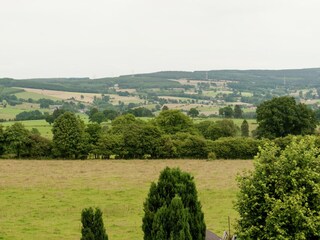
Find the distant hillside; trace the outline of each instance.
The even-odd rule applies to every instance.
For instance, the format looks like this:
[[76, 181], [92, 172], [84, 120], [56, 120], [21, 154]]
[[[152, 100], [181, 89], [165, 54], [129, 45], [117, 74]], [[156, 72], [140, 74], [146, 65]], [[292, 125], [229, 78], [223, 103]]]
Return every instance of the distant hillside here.
[[222, 70], [200, 71], [189, 72], [179, 71], [166, 71], [153, 73], [141, 74], [136, 74], [135, 77], [153, 77], [167, 79], [179, 79], [214, 80], [229, 80], [235, 82], [229, 84], [229, 87], [238, 89], [239, 90], [253, 90], [253, 88], [274, 88], [285, 85], [288, 88], [297, 88], [304, 87], [308, 88], [313, 87], [320, 87], [320, 68], [310, 68], [308, 69], [297, 69], [275, 70]]
[[273, 89], [281, 87], [288, 89], [311, 88], [320, 88], [320, 68], [312, 68], [308, 69], [271, 70], [223, 70], [201, 71], [188, 72], [186, 71], [167, 71], [152, 73], [129, 75], [112, 78], [88, 79], [90, 78], [50, 78], [28, 79], [10, 79], [8, 78], [0, 79], [0, 86], [7, 87], [23, 87], [44, 89], [53, 90], [81, 92], [103, 93], [107, 93], [109, 88], [116, 85], [122, 88], [149, 89], [154, 88], [183, 88], [187, 89], [191, 86], [183, 85], [175, 80], [179, 79], [202, 80], [229, 80], [233, 82], [227, 84], [229, 88], [240, 91], [256, 91], [268, 89]]

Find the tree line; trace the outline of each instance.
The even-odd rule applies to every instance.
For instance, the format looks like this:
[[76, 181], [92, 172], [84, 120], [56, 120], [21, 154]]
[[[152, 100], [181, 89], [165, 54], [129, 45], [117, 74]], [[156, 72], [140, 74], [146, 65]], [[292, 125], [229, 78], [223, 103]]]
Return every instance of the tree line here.
[[[220, 158], [231, 159], [235, 158], [252, 159], [258, 151], [259, 146], [269, 139], [280, 142], [289, 135], [304, 135], [313, 134], [317, 123], [314, 112], [303, 104], [297, 104], [293, 98], [287, 97], [281, 97], [262, 103], [257, 110], [258, 129], [253, 133], [256, 138], [248, 138], [249, 133], [248, 121], [244, 120], [240, 129], [231, 119], [225, 119], [214, 121], [206, 120], [195, 124], [190, 117], [177, 110], [163, 109], [160, 114], [149, 121], [144, 121], [129, 113], [117, 117], [113, 111], [100, 112], [96, 109], [89, 117], [92, 122], [86, 125], [80, 118], [73, 113], [58, 108], [48, 119], [52, 124], [53, 140], [43, 138], [36, 129], [29, 131], [20, 123], [16, 123], [5, 129], [0, 126], [0, 140], [1, 146], [0, 155], [6, 154], [10, 156], [32, 158], [48, 158], [85, 159], [89, 158], [106, 159], [114, 158], [131, 159], [137, 159], [152, 158], [156, 159], [167, 158], [195, 158], [200, 159], [213, 158]], [[111, 123], [111, 127], [93, 122], [96, 115], [101, 113], [104, 117], [108, 116], [114, 118]]]
[[[207, 158], [210, 152], [216, 152], [219, 157], [229, 157], [217, 149], [228, 142], [238, 143], [242, 146], [251, 144], [257, 150], [259, 144], [252, 144], [255, 140], [251, 139], [233, 138], [239, 134], [240, 129], [236, 126], [232, 120], [205, 121], [195, 124], [188, 116], [177, 110], [164, 110], [156, 117], [149, 121], [144, 121], [137, 118], [131, 114], [125, 114], [114, 118], [110, 128], [94, 122], [86, 125], [81, 119], [72, 112], [68, 112], [62, 109], [58, 109], [46, 119], [52, 123], [53, 140], [42, 137], [37, 129], [27, 130], [22, 123], [16, 123], [6, 128], [0, 126], [0, 136], [1, 148], [0, 155], [8, 155], [12, 157], [39, 158], [64, 158], [68, 159], [81, 158], [101, 158], [105, 159], [114, 158], [122, 158], [126, 159], [139, 158]], [[245, 153], [241, 155], [244, 158], [253, 158], [252, 154]], [[104, 112], [111, 115], [115, 112], [109, 112]], [[221, 137], [230, 137], [223, 140]]]

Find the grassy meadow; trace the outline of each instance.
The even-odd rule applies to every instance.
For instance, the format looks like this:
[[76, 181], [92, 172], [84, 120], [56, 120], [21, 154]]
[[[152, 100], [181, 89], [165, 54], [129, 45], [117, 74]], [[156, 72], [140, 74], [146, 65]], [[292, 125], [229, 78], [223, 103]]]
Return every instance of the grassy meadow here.
[[13, 121], [0, 123], [1, 125], [5, 127], [10, 126], [15, 123], [17, 122], [22, 123], [25, 127], [26, 129], [30, 130], [33, 128], [34, 128], [38, 129], [41, 135], [42, 136], [51, 139], [53, 135], [51, 130], [52, 126], [47, 122], [44, 120], [29, 120], [27, 121]]
[[[16, 115], [24, 111], [26, 111], [39, 110], [40, 108], [39, 104], [33, 103], [29, 103], [23, 102], [25, 103], [14, 106], [10, 106], [9, 104], [6, 108], [3, 108], [1, 105], [0, 108], [0, 119], [7, 119], [5, 120], [13, 119], [17, 116]], [[48, 111], [47, 109], [46, 111]]]
[[[26, 129], [30, 130], [33, 128], [34, 128], [38, 129], [41, 135], [42, 136], [47, 138], [52, 139], [52, 130], [51, 132], [52, 127], [49, 123], [44, 120], [28, 120], [24, 121], [15, 121], [1, 122], [0, 125], [4, 126], [5, 127], [10, 126], [17, 122], [22, 123], [25, 127]], [[86, 124], [89, 123], [89, 120], [87, 115], [85, 114], [78, 114], [78, 115]]]
[[237, 216], [232, 203], [235, 199], [237, 190], [235, 178], [237, 173], [252, 168], [252, 161], [236, 160], [223, 161], [181, 160], [112, 160], [70, 161], [58, 160], [54, 161], [20, 160], [0, 160], [0, 238], [9, 240], [18, 239], [30, 240], [35, 239], [63, 239], [68, 240], [80, 238], [81, 224], [80, 220], [82, 209], [89, 206], [100, 207], [103, 212], [105, 225], [110, 239], [116, 240], [131, 239], [143, 239], [143, 234], [141, 228], [143, 213], [143, 203], [148, 193], [151, 182], [157, 180], [161, 170], [167, 166], [180, 168], [191, 173], [194, 177], [205, 218], [207, 228], [220, 235], [228, 228], [228, 219], [229, 215], [233, 224]]

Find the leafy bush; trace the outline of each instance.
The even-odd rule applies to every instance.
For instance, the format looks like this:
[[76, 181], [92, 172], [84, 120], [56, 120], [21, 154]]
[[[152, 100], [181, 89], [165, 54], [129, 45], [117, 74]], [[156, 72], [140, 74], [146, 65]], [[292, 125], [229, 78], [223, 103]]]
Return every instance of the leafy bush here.
[[217, 158], [215, 153], [213, 152], [209, 152], [208, 155], [208, 160], [216, 160]]
[[36, 120], [45, 119], [47, 115], [45, 115], [41, 112], [39, 110], [35, 110], [33, 111], [24, 111], [18, 114], [17, 114], [15, 119], [16, 121], [31, 120]]
[[283, 151], [272, 142], [268, 142], [261, 150], [255, 161], [255, 167], [254, 171], [248, 173], [238, 179], [240, 191], [236, 205], [238, 211], [240, 216], [237, 227], [239, 238], [244, 239], [320, 239], [320, 193], [319, 189], [320, 179], [320, 167], [319, 148], [315, 145], [316, 138], [308, 136], [301, 139], [293, 137], [291, 142]]
[[176, 148], [178, 157], [185, 158], [207, 158], [208, 151], [207, 144], [207, 140], [205, 139], [201, 136], [188, 134], [189, 133], [178, 133], [174, 135], [172, 135], [173, 142], [175, 147]]
[[215, 153], [217, 158], [228, 159], [253, 159], [253, 158], [258, 152], [258, 148], [260, 144], [261, 146], [262, 141], [250, 138], [236, 137], [238, 138], [227, 137], [229, 138], [221, 138], [215, 141], [212, 141], [208, 142], [208, 150], [209, 152], [213, 152]]

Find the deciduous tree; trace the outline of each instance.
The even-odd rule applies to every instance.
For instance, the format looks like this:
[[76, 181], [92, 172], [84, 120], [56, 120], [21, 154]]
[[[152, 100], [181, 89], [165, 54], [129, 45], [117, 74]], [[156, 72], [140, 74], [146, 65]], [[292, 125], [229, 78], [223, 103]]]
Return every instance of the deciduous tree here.
[[294, 98], [285, 96], [286, 97], [280, 97], [264, 102], [257, 107], [257, 123], [258, 121], [257, 135], [260, 137], [273, 138], [286, 136], [290, 134], [295, 135], [305, 135], [314, 133], [317, 123], [315, 113], [304, 104], [300, 103], [296, 103]]
[[188, 112], [188, 115], [193, 118], [198, 116], [199, 115], [199, 111], [195, 108], [191, 108]]
[[240, 191], [236, 204], [236, 208], [240, 216], [237, 229], [239, 238], [244, 239], [302, 239], [320, 239], [320, 164], [319, 149], [315, 145], [315, 137], [308, 136], [299, 140], [295, 137], [289, 145], [283, 150], [271, 143], [267, 143], [255, 160], [255, 167], [253, 171], [246, 174], [238, 179]]
[[8, 127], [5, 132], [5, 141], [10, 151], [14, 152], [18, 158], [20, 157], [22, 152], [26, 150], [26, 146], [28, 141], [29, 131], [20, 123], [14, 123], [14, 124]]
[[165, 111], [161, 111], [161, 112], [155, 119], [156, 124], [166, 133], [170, 134], [174, 134], [177, 132], [185, 132], [192, 131], [193, 125], [192, 120], [187, 116], [180, 111], [178, 110], [163, 110]]
[[84, 124], [82, 120], [74, 114], [70, 112], [67, 112], [57, 118], [54, 123], [52, 128], [53, 136], [53, 150], [55, 155], [59, 157], [68, 158], [78, 158], [81, 154], [85, 154], [85, 148], [89, 145], [85, 144], [86, 139], [84, 129]]

